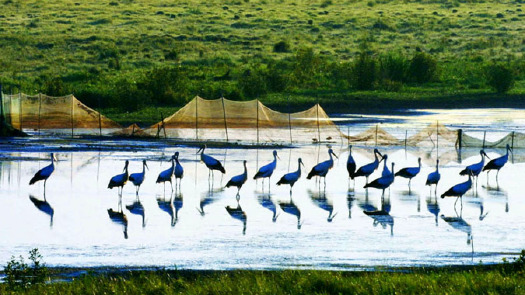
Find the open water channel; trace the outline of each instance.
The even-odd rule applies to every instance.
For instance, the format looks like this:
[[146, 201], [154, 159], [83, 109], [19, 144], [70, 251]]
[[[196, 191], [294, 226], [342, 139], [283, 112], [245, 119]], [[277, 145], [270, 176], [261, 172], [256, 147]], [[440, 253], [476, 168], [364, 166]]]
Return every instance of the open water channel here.
[[[525, 150], [515, 149], [496, 182], [495, 173], [482, 173], [476, 185], [454, 206], [455, 198], [440, 199], [439, 195], [452, 186], [468, 179], [458, 173], [466, 166], [480, 161], [479, 149], [424, 149], [397, 147], [379, 147], [396, 165], [396, 169], [417, 165], [417, 158], [422, 156], [423, 166], [409, 188], [408, 180], [398, 177], [382, 199], [380, 190], [364, 188], [365, 178], [349, 181], [346, 169], [348, 146], [344, 143], [331, 145], [338, 157], [326, 178], [326, 187], [304, 177], [317, 162], [328, 159], [327, 145], [309, 145], [276, 149], [280, 158], [270, 183], [251, 179], [258, 168], [273, 160], [272, 149], [208, 148], [205, 152], [223, 162], [227, 173], [222, 177], [216, 171], [213, 180], [208, 178], [208, 169], [199, 160], [196, 147], [137, 141], [106, 142], [101, 149], [86, 145], [86, 141], [65, 141], [23, 139], [0, 143], [0, 265], [5, 265], [12, 255], [25, 255], [31, 248], [38, 248], [48, 266], [94, 267], [105, 266], [130, 267], [169, 267], [183, 269], [265, 269], [302, 268], [325, 269], [373, 269], [377, 267], [460, 265], [501, 262], [503, 258], [515, 257], [525, 246], [525, 200], [523, 188]], [[397, 130], [429, 115], [425, 112], [403, 118], [341, 116], [340, 124], [347, 124], [349, 118], [356, 130], [365, 129], [381, 121], [385, 129]], [[147, 159], [149, 170], [137, 196], [131, 182], [124, 187], [122, 196], [107, 187], [110, 177], [122, 172], [125, 160], [130, 160], [130, 173], [142, 171], [142, 159]], [[169, 159], [178, 150], [184, 170], [181, 189], [172, 193], [170, 185], [155, 184], [158, 173], [170, 167]], [[491, 122], [484, 120], [471, 131], [477, 133], [490, 127], [495, 132], [524, 130], [524, 121], [518, 113], [517, 119]], [[49, 152], [55, 152], [58, 159], [54, 172], [47, 182], [45, 195], [42, 181], [30, 187], [29, 180], [37, 171], [50, 163]], [[304, 162], [303, 174], [290, 195], [289, 186], [275, 185], [282, 175], [296, 170], [299, 156]], [[230, 178], [243, 172], [242, 160], [247, 160], [248, 180], [241, 190], [238, 202], [236, 198], [237, 188], [223, 188]], [[373, 161], [373, 147], [353, 147], [352, 152], [358, 167]], [[436, 195], [425, 184], [427, 175], [434, 170], [437, 156], [440, 160], [441, 179]], [[504, 149], [486, 149], [492, 159], [505, 153]], [[108, 213], [108, 209], [125, 214], [127, 222], [118, 216]], [[380, 177], [383, 164], [369, 179]], [[369, 215], [375, 211], [382, 214]]]

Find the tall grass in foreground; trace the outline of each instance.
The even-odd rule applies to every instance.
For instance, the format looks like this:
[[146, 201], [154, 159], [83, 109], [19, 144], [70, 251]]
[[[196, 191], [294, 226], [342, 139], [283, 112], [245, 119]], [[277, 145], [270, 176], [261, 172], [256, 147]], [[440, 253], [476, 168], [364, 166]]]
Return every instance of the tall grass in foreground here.
[[421, 269], [410, 273], [390, 272], [349, 272], [289, 270], [264, 272], [260, 271], [183, 272], [134, 272], [100, 276], [88, 275], [69, 282], [61, 282], [35, 286], [24, 290], [11, 291], [5, 288], [5, 284], [0, 285], [0, 294], [148, 294], [310, 294], [392, 294], [396, 293], [407, 294], [525, 294], [524, 268], [513, 265], [497, 266], [489, 270], [476, 267], [470, 270], [444, 269], [428, 271]]

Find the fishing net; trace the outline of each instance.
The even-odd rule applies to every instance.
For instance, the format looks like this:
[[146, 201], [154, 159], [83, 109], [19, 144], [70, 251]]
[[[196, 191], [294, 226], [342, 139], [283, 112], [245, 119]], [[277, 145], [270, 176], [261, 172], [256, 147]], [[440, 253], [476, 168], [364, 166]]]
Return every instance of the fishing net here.
[[229, 100], [224, 98], [212, 100], [207, 100], [199, 97], [195, 98], [174, 114], [160, 122], [151, 126], [146, 132], [159, 136], [173, 137], [182, 139], [223, 141], [234, 142], [283, 143], [332, 142], [341, 141], [343, 135], [325, 112], [318, 104], [305, 111], [293, 113], [283, 113], [275, 111], [267, 107], [257, 100], [239, 102]]
[[[377, 126], [368, 129], [355, 135], [350, 135], [351, 125], [347, 128], [347, 134], [343, 134], [319, 104], [301, 112], [284, 113], [273, 110], [262, 104], [259, 100], [243, 101], [233, 101], [223, 98], [212, 100], [196, 97], [175, 113], [150, 127], [142, 129], [136, 124], [123, 128], [118, 124], [83, 104], [72, 95], [53, 97], [41, 94], [31, 96], [24, 94], [8, 95], [2, 94], [1, 109], [7, 125], [31, 134], [68, 136], [91, 135], [99, 135], [133, 137], [151, 137], [168, 138], [186, 141], [214, 141], [268, 144], [323, 143], [363, 145], [374, 146], [401, 146], [430, 148], [441, 147], [451, 147], [456, 148], [467, 147], [504, 148], [507, 144], [513, 148], [525, 148], [525, 134], [512, 132], [498, 140], [490, 141], [473, 136], [460, 129], [453, 130], [440, 123], [432, 123], [417, 131], [397, 128], [386, 130]], [[403, 138], [400, 131], [404, 131]]]
[[120, 125], [102, 115], [98, 112], [88, 107], [71, 95], [59, 97], [54, 97], [41, 94], [32, 96], [24, 94], [8, 95], [3, 94], [2, 103], [6, 119], [6, 121], [14, 127], [20, 130], [38, 132], [44, 132], [48, 134], [89, 135], [99, 135], [108, 134], [116, 130], [121, 128]]

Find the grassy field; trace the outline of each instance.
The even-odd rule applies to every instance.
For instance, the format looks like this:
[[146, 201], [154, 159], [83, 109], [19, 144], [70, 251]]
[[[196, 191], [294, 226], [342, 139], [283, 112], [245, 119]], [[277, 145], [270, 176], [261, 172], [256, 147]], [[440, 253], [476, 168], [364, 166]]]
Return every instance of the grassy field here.
[[57, 282], [14, 290], [8, 289], [6, 284], [0, 284], [0, 294], [524, 294], [525, 280], [523, 268], [510, 265], [489, 267], [473, 267], [466, 269], [447, 268], [427, 270], [421, 269], [404, 272], [345, 272], [323, 271], [273, 271], [269, 272], [255, 271], [232, 271], [210, 272], [178, 271], [136, 272], [121, 272], [117, 274], [95, 275], [91, 274], [77, 278], [70, 282]]
[[[0, 78], [4, 92], [46, 93], [52, 95], [72, 93], [92, 107], [102, 108], [124, 122], [127, 112], [133, 112], [149, 106], [179, 107], [197, 95], [207, 98], [260, 99], [271, 106], [286, 109], [290, 98], [292, 108], [320, 101], [328, 110], [353, 109], [370, 111], [371, 105], [386, 108], [428, 106], [436, 107], [481, 104], [511, 106], [522, 101], [525, 94], [525, 38], [522, 31], [525, 18], [521, 3], [513, 1], [485, 1], [473, 2], [451, 1], [305, 1], [301, 0], [187, 1], [118, 0], [106, 1], [65, 1], [5, 0], [0, 15]], [[515, 84], [508, 96], [494, 93], [487, 83], [487, 67], [495, 63], [502, 64], [511, 69]], [[429, 80], [420, 81], [417, 73], [404, 77], [419, 52], [436, 65]], [[361, 57], [372, 59], [375, 66], [359, 73], [358, 62]], [[360, 73], [375, 72], [372, 83], [359, 84]], [[401, 58], [400, 63], [384, 68], [389, 58]], [[504, 100], [496, 103], [490, 97]], [[396, 65], [403, 68], [392, 72]]]

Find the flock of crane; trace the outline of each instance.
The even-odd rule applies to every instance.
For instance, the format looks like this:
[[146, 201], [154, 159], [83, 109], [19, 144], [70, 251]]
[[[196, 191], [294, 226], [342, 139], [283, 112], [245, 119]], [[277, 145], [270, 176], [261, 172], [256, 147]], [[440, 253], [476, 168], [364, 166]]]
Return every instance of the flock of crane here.
[[[349, 153], [346, 166], [349, 178], [353, 180], [358, 177], [366, 177], [366, 183], [364, 188], [372, 188], [381, 189], [383, 198], [386, 189], [393, 183], [396, 176], [409, 179], [409, 188], [411, 180], [421, 171], [421, 158], [418, 159], [418, 167], [407, 167], [394, 172], [395, 163], [391, 162], [391, 170], [387, 167], [388, 155], [379, 153], [378, 149], [374, 149], [374, 161], [358, 168], [352, 154], [352, 146], [349, 146]], [[472, 186], [472, 178], [477, 177], [483, 171], [497, 170], [496, 181], [500, 170], [507, 162], [509, 154], [513, 150], [507, 145], [505, 155], [491, 160], [485, 165], [485, 158], [489, 158], [484, 151], [480, 149], [481, 161], [468, 166], [460, 172], [460, 175], [468, 175], [468, 180], [453, 186], [443, 193], [440, 197], [457, 197], [455, 205]], [[144, 181], [147, 164], [144, 159], [142, 172], [128, 174], [129, 161], [126, 160], [123, 173], [116, 175], [109, 181], [108, 188], [117, 187], [120, 197], [124, 186], [129, 180], [135, 185], [137, 197], [141, 185]], [[163, 171], [158, 175], [156, 183], [163, 183], [170, 182], [173, 191], [172, 179], [174, 175], [176, 188], [180, 189], [182, 179], [185, 171], [179, 161], [179, 151], [171, 157], [171, 167]], [[331, 148], [327, 150], [329, 159], [315, 165], [307, 175], [307, 180], [315, 176], [322, 177], [326, 187], [326, 177], [329, 171], [333, 167], [334, 161], [332, 156], [338, 158]], [[204, 144], [198, 151], [201, 160], [209, 170], [209, 177], [213, 180], [214, 170], [218, 170], [224, 175], [226, 171], [220, 161], [206, 154]], [[304, 168], [303, 160], [298, 157], [298, 167], [296, 171], [283, 175], [276, 185], [290, 185], [290, 197], [294, 185], [301, 176], [301, 164]], [[261, 167], [252, 179], [262, 179], [264, 184], [264, 178], [270, 179], [276, 167], [278, 158], [277, 151], [273, 150], [273, 161]], [[44, 179], [44, 197], [46, 182], [53, 172], [56, 159], [51, 152], [51, 164], [43, 168], [36, 173], [29, 183], [30, 185]], [[244, 173], [233, 177], [227, 182], [226, 187], [237, 187], [237, 200], [239, 200], [239, 191], [248, 178], [248, 174], [246, 166], [247, 161], [243, 161]], [[437, 186], [441, 177], [439, 170], [439, 160], [436, 160], [436, 170], [427, 176], [426, 185], [430, 186], [435, 185], [435, 193], [437, 196]], [[369, 182], [368, 178], [379, 166], [382, 161], [384, 165], [381, 177]]]

